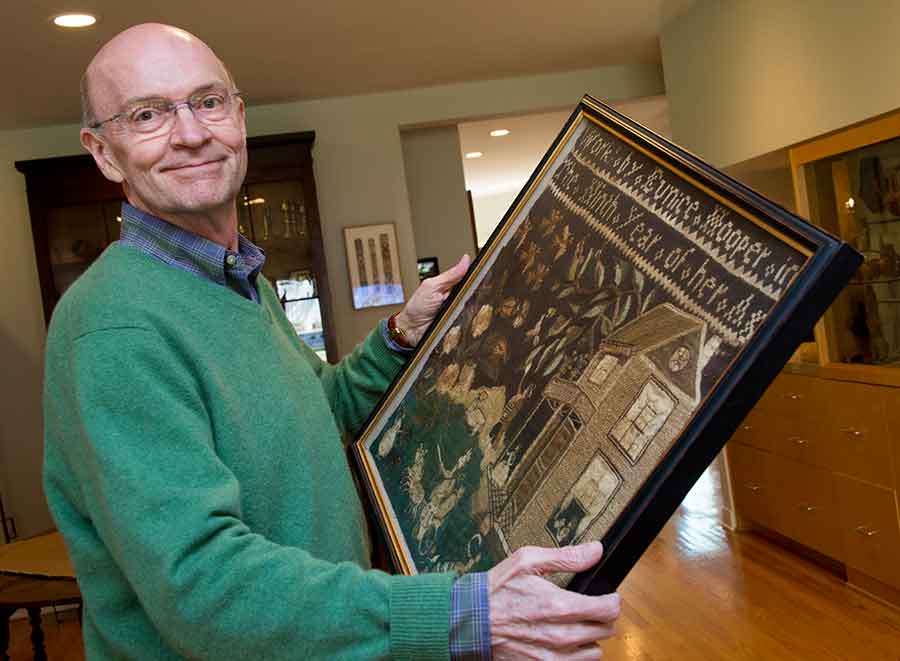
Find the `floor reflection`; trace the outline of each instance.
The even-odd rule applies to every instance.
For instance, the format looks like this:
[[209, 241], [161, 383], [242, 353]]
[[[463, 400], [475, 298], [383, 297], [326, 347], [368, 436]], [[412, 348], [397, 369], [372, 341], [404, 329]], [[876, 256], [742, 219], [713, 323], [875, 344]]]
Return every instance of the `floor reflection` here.
[[682, 503], [677, 514], [670, 523], [674, 528], [678, 551], [688, 558], [725, 552], [729, 550], [728, 540], [721, 522], [722, 501], [721, 472], [717, 460], [703, 473]]
[[714, 462], [701, 476], [689, 492], [682, 503], [682, 507], [685, 511], [695, 513], [706, 513], [717, 514], [722, 504], [721, 487], [721, 476], [718, 462]]

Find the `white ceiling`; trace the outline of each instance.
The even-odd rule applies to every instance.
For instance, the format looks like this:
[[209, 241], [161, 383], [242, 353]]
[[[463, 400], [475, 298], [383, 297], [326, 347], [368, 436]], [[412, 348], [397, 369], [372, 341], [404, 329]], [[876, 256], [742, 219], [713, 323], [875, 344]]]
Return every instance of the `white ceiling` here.
[[[79, 115], [78, 82], [82, 71], [101, 44], [127, 26], [146, 21], [162, 21], [188, 29], [209, 43], [228, 65], [251, 104], [358, 94], [472, 80], [482, 80], [635, 62], [659, 61], [658, 35], [663, 24], [692, 5], [695, 0], [579, 0], [558, 4], [542, 0], [459, 0], [452, 2], [333, 0], [326, 2], [271, 0], [257, 4], [202, 0], [148, 0], [136, 3], [119, 0], [4, 0], [0, 5], [0, 59], [4, 64], [4, 103], [0, 105], [0, 130], [77, 121]], [[97, 12], [101, 20], [96, 26], [78, 31], [64, 31], [50, 24], [49, 17], [77, 5], [78, 10]]]
[[[475, 198], [519, 191], [528, 179], [571, 113], [571, 108], [561, 111], [464, 123], [459, 125], [460, 142], [462, 154], [479, 151], [484, 154], [480, 159], [463, 159], [464, 174], [467, 187]], [[655, 132], [669, 138], [670, 132], [667, 101], [664, 95], [614, 104], [614, 108]], [[490, 131], [501, 128], [510, 129], [510, 134], [503, 137], [490, 137]]]

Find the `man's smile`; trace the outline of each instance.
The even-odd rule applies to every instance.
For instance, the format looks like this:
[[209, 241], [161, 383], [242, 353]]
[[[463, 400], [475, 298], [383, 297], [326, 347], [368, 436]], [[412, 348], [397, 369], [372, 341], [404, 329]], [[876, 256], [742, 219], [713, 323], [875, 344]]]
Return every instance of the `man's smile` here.
[[194, 172], [199, 173], [213, 170], [218, 168], [220, 164], [226, 160], [224, 156], [220, 158], [212, 159], [196, 162], [163, 167], [160, 171], [165, 172], [173, 171], [183, 173], [190, 173]]

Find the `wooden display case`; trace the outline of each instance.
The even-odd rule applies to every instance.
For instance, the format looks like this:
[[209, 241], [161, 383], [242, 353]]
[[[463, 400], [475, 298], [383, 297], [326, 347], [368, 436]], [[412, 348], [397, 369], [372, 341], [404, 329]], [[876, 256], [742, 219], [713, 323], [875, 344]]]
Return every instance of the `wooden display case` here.
[[798, 213], [854, 245], [867, 259], [855, 277], [816, 327], [815, 340], [800, 350], [740, 427], [727, 446], [727, 462], [738, 525], [774, 532], [777, 538], [831, 565], [852, 584], [900, 605], [900, 520], [897, 513], [900, 488], [900, 352], [900, 265], [896, 256], [900, 241], [900, 115], [900, 111], [797, 145], [789, 150]]
[[[323, 357], [335, 363], [337, 359], [336, 338], [312, 165], [313, 131], [248, 138], [248, 171], [238, 201], [240, 232], [267, 252], [263, 273], [275, 286], [287, 313], [302, 339]], [[63, 292], [119, 234], [120, 210], [124, 197], [121, 186], [104, 179], [90, 155], [85, 155], [15, 162], [16, 168], [25, 175], [35, 252], [46, 323]]]
[[835, 368], [847, 365], [887, 368], [867, 371], [870, 379], [877, 374], [888, 383], [900, 385], [897, 373], [892, 368], [900, 367], [900, 258], [897, 253], [900, 242], [900, 116], [898, 112], [792, 147], [789, 152], [798, 213], [842, 238], [862, 252], [866, 259], [854, 279], [824, 317], [816, 332], [818, 364]]

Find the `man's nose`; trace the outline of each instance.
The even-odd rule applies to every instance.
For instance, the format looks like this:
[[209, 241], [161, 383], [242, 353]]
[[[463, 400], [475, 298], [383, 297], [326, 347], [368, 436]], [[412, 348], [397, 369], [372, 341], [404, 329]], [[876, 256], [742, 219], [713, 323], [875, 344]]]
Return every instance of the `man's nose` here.
[[184, 104], [173, 109], [173, 125], [170, 140], [172, 144], [189, 147], [195, 147], [201, 145], [213, 136], [208, 127], [197, 119], [190, 105]]

